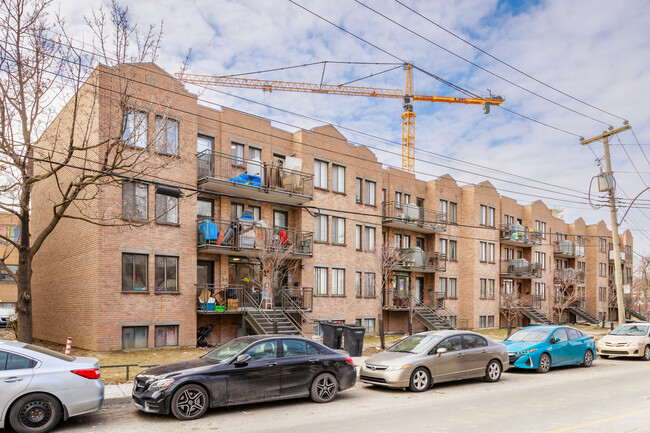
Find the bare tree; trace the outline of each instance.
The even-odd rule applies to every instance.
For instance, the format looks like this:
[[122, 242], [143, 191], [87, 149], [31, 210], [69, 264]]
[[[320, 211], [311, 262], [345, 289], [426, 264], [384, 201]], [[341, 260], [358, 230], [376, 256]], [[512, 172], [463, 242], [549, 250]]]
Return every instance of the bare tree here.
[[640, 310], [642, 314], [647, 315], [648, 309], [648, 296], [650, 296], [650, 256], [643, 256], [638, 260], [636, 269], [637, 277], [634, 281], [633, 288], [632, 286], [634, 303], [638, 310]]
[[[382, 242], [380, 246], [375, 248], [372, 252], [376, 268], [381, 279], [381, 298], [382, 306], [387, 306], [391, 301], [391, 279], [394, 268], [403, 258], [402, 250], [388, 244], [388, 242]], [[385, 349], [385, 336], [382, 316], [380, 314], [380, 321], [379, 326], [381, 347]], [[409, 327], [411, 319], [411, 312], [409, 315]]]
[[[108, 16], [101, 8], [87, 20], [95, 39], [93, 46], [84, 46], [66, 33], [64, 20], [48, 13], [52, 3], [48, 0], [0, 0], [0, 128], [0, 162], [3, 167], [0, 189], [0, 210], [13, 214], [20, 222], [19, 240], [0, 235], [0, 239], [19, 252], [18, 271], [12, 272], [5, 262], [6, 255], [0, 258], [0, 267], [16, 281], [18, 289], [16, 310], [18, 318], [17, 339], [30, 343], [32, 339], [32, 262], [46, 240], [62, 219], [71, 218], [102, 225], [132, 224], [121, 219], [122, 205], [110, 210], [94, 205], [103, 186], [116, 185], [124, 180], [157, 172], [164, 164], [153, 150], [159, 131], [150, 138], [138, 136], [140, 129], [136, 118], [126, 121], [141, 87], [149, 83], [126, 78], [132, 63], [155, 61], [162, 27], [158, 30], [152, 27], [142, 34], [129, 22], [127, 9], [113, 3]], [[113, 124], [101, 130], [106, 134], [96, 135], [100, 93], [110, 96]], [[41, 200], [49, 200], [50, 211], [38, 214], [39, 230], [35, 232], [32, 198], [37, 191]]]
[[562, 324], [563, 322], [565, 311], [570, 307], [577, 305], [582, 299], [583, 293], [578, 287], [575, 273], [571, 273], [564, 276], [561, 278], [556, 278], [554, 286], [555, 290], [555, 294], [553, 298], [553, 309], [557, 316], [558, 323]]
[[501, 293], [500, 306], [500, 310], [506, 321], [507, 327], [507, 334], [506, 338], [512, 334], [513, 324], [518, 323], [519, 319], [522, 315], [522, 311], [523, 303], [521, 298], [517, 292], [513, 290]]

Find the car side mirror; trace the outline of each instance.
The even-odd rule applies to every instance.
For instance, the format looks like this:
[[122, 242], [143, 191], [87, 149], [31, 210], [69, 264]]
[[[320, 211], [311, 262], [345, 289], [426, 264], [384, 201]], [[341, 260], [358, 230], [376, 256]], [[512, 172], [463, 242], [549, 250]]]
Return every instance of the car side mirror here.
[[248, 363], [250, 361], [251, 357], [249, 354], [240, 354], [236, 359], [234, 363], [236, 364], [234, 365], [244, 365]]
[[442, 354], [447, 353], [447, 348], [441, 347], [443, 348], [438, 348], [436, 352], [438, 356]]
[[553, 337], [552, 339], [551, 337], [550, 343], [553, 344], [554, 344], [560, 341], [561, 340], [557, 337]]

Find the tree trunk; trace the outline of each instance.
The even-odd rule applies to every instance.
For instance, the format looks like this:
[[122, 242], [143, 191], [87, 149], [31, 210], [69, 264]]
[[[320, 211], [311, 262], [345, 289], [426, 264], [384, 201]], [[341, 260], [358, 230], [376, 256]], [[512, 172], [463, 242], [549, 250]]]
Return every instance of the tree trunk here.
[[31, 260], [29, 256], [29, 248], [21, 245], [19, 252], [19, 259], [18, 280], [17, 285], [18, 295], [16, 307], [16, 312], [18, 316], [18, 325], [17, 340], [26, 343], [32, 343], [33, 334], [32, 323], [31, 281]]

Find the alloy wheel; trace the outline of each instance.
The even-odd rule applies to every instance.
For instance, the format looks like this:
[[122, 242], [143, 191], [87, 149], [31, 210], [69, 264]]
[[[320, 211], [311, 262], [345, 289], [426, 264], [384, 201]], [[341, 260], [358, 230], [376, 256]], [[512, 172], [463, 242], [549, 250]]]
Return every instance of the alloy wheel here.
[[194, 417], [204, 409], [206, 403], [204, 395], [200, 391], [193, 389], [187, 389], [180, 394], [177, 403], [177, 410], [184, 416], [190, 418]]
[[487, 368], [487, 380], [491, 382], [495, 382], [499, 380], [501, 373], [501, 367], [499, 363], [495, 361], [491, 361]]
[[647, 361], [650, 360], [650, 345], [646, 345], [645, 349], [644, 350], [644, 354], [643, 359]]
[[430, 380], [428, 372], [422, 368], [417, 368], [413, 373], [411, 377], [410, 389], [415, 392], [420, 392], [424, 391], [428, 389]]
[[318, 382], [316, 388], [318, 397], [323, 400], [328, 400], [332, 398], [335, 393], [336, 385], [330, 376], [324, 375]]
[[585, 353], [582, 365], [588, 367], [592, 365], [593, 361], [593, 353], [590, 351], [592, 350], [587, 350]]

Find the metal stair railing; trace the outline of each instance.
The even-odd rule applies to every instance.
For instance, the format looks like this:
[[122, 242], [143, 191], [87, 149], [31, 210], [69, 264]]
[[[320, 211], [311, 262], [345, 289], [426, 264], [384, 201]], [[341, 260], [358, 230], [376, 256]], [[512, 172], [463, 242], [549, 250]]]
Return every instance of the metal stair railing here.
[[[274, 332], [277, 332], [277, 320], [272, 319], [264, 310], [261, 305], [261, 301], [258, 302], [257, 300], [253, 298], [251, 294], [245, 291], [244, 290], [243, 296], [246, 301], [251, 305], [255, 306], [255, 312], [260, 314], [264, 320], [274, 328]], [[251, 317], [265, 333], [267, 333], [262, 324], [256, 318], [249, 314], [246, 315]], [[248, 312], [248, 307], [244, 307], [244, 310]]]
[[[306, 314], [303, 309], [295, 300], [291, 298], [290, 294], [283, 290], [282, 291], [281, 297], [282, 301], [282, 312], [284, 315], [296, 328], [304, 337], [305, 333], [305, 330], [302, 324], [305, 323], [313, 323]], [[293, 317], [291, 313], [298, 313], [300, 319], [300, 323]], [[288, 310], [292, 310], [290, 314]]]
[[455, 327], [451, 325], [451, 323], [447, 317], [457, 317], [457, 315], [452, 312], [445, 307], [439, 308], [449, 314], [447, 316], [443, 316], [439, 314], [434, 310], [427, 306], [420, 300], [418, 300], [413, 297], [411, 297], [413, 304], [417, 309], [422, 310], [430, 314], [442, 322], [443, 322], [452, 329], [455, 329]]

